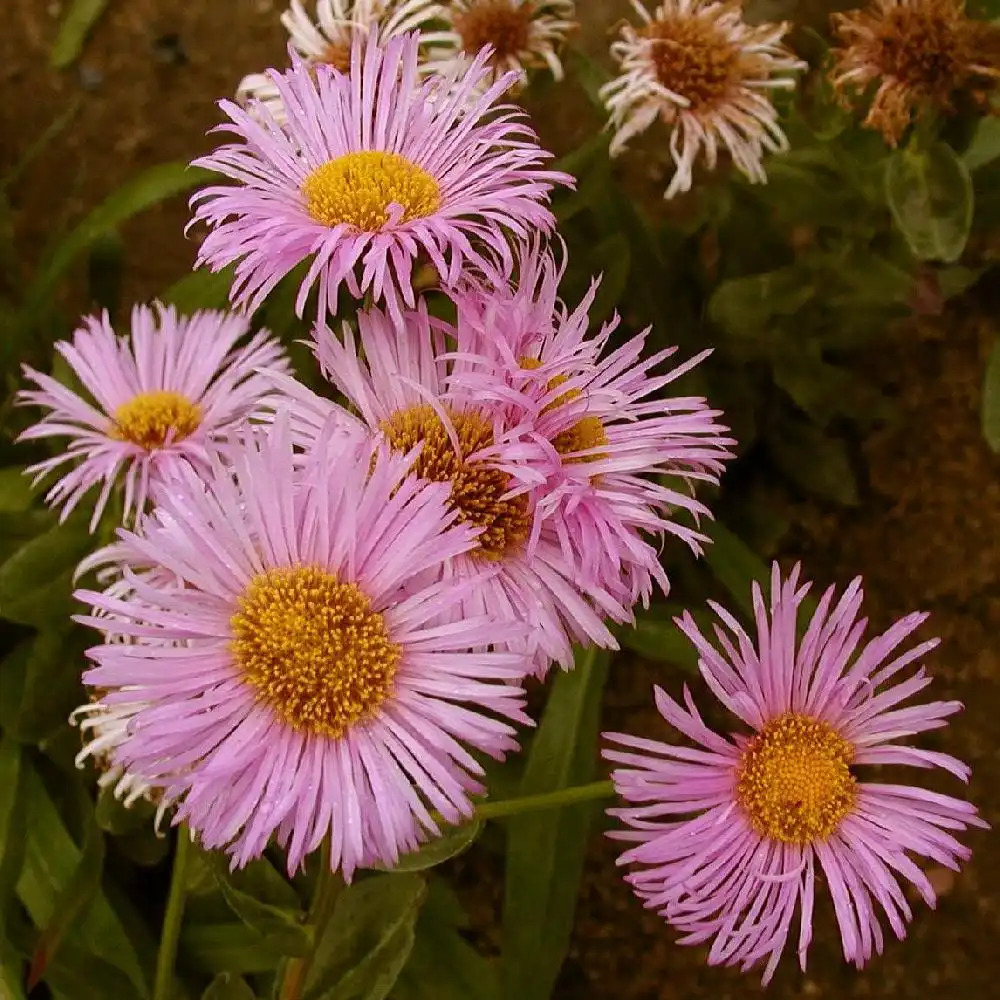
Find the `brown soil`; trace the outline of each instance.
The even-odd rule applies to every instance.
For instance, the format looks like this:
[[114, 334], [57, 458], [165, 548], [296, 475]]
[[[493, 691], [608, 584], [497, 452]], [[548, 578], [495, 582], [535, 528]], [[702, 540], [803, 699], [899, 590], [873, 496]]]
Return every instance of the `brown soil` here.
[[[885, 627], [893, 617], [917, 607], [933, 611], [932, 629], [946, 641], [930, 663], [938, 676], [936, 696], [961, 698], [968, 706], [941, 742], [976, 768], [970, 792], [994, 826], [1000, 820], [998, 648], [994, 638], [1000, 625], [1000, 486], [997, 461], [982, 443], [978, 425], [978, 396], [988, 331], [977, 321], [949, 317], [927, 328], [903, 331], [872, 360], [872, 371], [898, 400], [901, 420], [866, 443], [870, 492], [864, 505], [847, 514], [785, 499], [798, 526], [789, 550], [819, 583], [845, 583], [858, 572], [865, 574], [873, 627]], [[232, 92], [242, 74], [283, 58], [284, 35], [277, 18], [281, 6], [270, 3], [179, 3], [174, 0], [113, 0], [76, 66], [59, 75], [47, 69], [48, 52], [57, 28], [56, 5], [37, 0], [5, 0], [0, 60], [4, 99], [0, 106], [0, 175], [73, 100], [80, 100], [79, 114], [34, 164], [12, 194], [15, 226], [23, 255], [34, 262], [46, 242], [140, 168], [169, 159], [188, 159], [211, 146], [204, 132], [219, 119], [213, 101]], [[1000, 935], [1000, 848], [988, 833], [971, 838], [977, 855], [957, 880], [935, 871], [943, 895], [935, 916], [920, 905], [908, 941], [888, 943], [885, 956], [860, 975], [842, 964], [835, 932], [824, 913], [805, 977], [788, 961], [768, 993], [777, 1000], [804, 997], [990, 998], [1000, 996], [1000, 959], [994, 943]], [[640, 908], [614, 870], [612, 845], [595, 837], [571, 955], [558, 989], [562, 1000], [751, 997], [761, 992], [754, 978], [705, 967], [703, 950], [675, 947], [668, 927]], [[188, 213], [181, 198], [129, 222], [123, 234], [131, 251], [125, 300], [152, 297], [189, 268], [194, 250], [181, 232]], [[666, 735], [648, 699], [655, 680], [676, 690], [680, 682], [650, 666], [618, 670], [609, 693], [605, 724], [649, 735]], [[616, 7], [590, 0], [584, 32], [593, 50], [599, 48]], [[563, 125], [549, 137], [559, 149], [580, 138], [579, 129]]]

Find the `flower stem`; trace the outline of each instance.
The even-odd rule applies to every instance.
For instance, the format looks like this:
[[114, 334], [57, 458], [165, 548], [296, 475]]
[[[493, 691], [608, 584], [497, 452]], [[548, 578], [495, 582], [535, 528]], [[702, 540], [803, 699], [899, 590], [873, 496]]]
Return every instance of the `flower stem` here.
[[190, 856], [191, 838], [187, 827], [182, 825], [178, 832], [167, 904], [162, 927], [156, 966], [153, 1000], [170, 1000], [173, 993], [175, 962], [185, 903], [187, 869]]
[[553, 809], [582, 802], [612, 797], [615, 793], [612, 780], [602, 780], [583, 785], [570, 787], [550, 792], [492, 802], [485, 802], [476, 807], [476, 818], [487, 820], [520, 814], [526, 812]]

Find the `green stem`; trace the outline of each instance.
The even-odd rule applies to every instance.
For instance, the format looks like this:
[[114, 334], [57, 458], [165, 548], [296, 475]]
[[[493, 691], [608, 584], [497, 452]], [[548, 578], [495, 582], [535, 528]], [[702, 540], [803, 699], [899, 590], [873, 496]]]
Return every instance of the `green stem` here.
[[173, 992], [175, 962], [185, 903], [186, 878], [191, 846], [191, 837], [187, 827], [182, 825], [178, 831], [177, 840], [167, 904], [162, 927], [156, 966], [153, 1000], [170, 1000]]
[[579, 786], [574, 786], [550, 792], [493, 802], [486, 802], [477, 806], [476, 813], [477, 818], [487, 820], [519, 814], [525, 812], [552, 809], [583, 802], [612, 797], [615, 793], [612, 781], [602, 780]]
[[325, 840], [321, 849], [320, 866], [307, 919], [307, 923], [313, 928], [313, 952], [308, 956], [290, 959], [287, 963], [281, 981], [279, 1000], [299, 1000], [303, 989], [312, 959], [321, 940], [327, 923], [332, 915], [337, 896], [344, 882], [331, 868], [329, 841]]

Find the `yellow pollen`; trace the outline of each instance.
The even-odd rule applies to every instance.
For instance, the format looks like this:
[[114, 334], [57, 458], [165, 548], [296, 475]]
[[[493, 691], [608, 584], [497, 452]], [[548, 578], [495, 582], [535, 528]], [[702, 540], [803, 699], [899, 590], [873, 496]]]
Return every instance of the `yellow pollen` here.
[[747, 745], [739, 765], [736, 790], [738, 801], [746, 812], [753, 828], [761, 835], [784, 843], [805, 844], [829, 837], [855, 806], [857, 786], [849, 768], [854, 756], [854, 747], [825, 722], [794, 713], [787, 713], [769, 722]]
[[692, 111], [708, 110], [728, 99], [733, 85], [745, 75], [741, 62], [741, 52], [725, 35], [715, 21], [717, 13], [713, 12], [711, 16], [699, 16], [688, 13], [672, 15], [652, 22], [643, 31], [651, 43], [651, 59], [659, 84], [689, 100]]
[[398, 153], [366, 150], [348, 153], [329, 161], [311, 172], [303, 182], [302, 191], [308, 213], [316, 221], [331, 228], [340, 224], [347, 224], [362, 232], [377, 232], [390, 221], [390, 206], [398, 206], [392, 215], [394, 223], [400, 225], [432, 214], [441, 207], [441, 189], [434, 177]]
[[113, 424], [110, 434], [113, 439], [129, 442], [150, 451], [164, 446], [168, 439], [173, 443], [183, 440], [195, 432], [201, 423], [202, 414], [199, 406], [178, 393], [167, 390], [155, 390], [139, 394], [117, 408], [112, 417]]
[[402, 650], [391, 641], [383, 615], [373, 610], [369, 598], [353, 583], [340, 583], [334, 574], [311, 567], [271, 569], [257, 575], [246, 589], [231, 620], [233, 655], [246, 680], [260, 699], [293, 729], [337, 739], [356, 723], [370, 718], [391, 695]]
[[477, 54], [485, 44], [491, 44], [495, 50], [492, 61], [497, 64], [524, 51], [529, 48], [531, 24], [536, 12], [533, 3], [516, 4], [511, 0], [479, 0], [469, 10], [455, 13], [452, 19], [454, 27], [460, 38], [463, 50], [470, 54]]
[[[592, 462], [607, 457], [602, 454], [573, 455], [574, 453], [607, 445], [609, 440], [601, 419], [595, 416], [584, 416], [575, 424], [556, 435], [552, 442], [553, 446], [560, 455], [571, 456], [566, 458], [566, 463]], [[577, 389], [570, 389], [543, 408], [542, 413], [548, 412], [566, 402], [582, 397], [582, 392]], [[542, 366], [540, 360], [529, 357], [520, 359], [519, 364], [522, 369], [534, 370]], [[546, 388], [551, 391], [569, 380], [567, 375], [557, 375], [548, 381]]]
[[418, 477], [437, 482], [451, 482], [450, 502], [458, 512], [461, 521], [486, 529], [478, 536], [477, 554], [493, 560], [500, 559], [523, 544], [531, 531], [527, 497], [523, 495], [512, 498], [501, 499], [511, 486], [507, 474], [483, 462], [468, 460], [468, 456], [494, 443], [492, 428], [484, 418], [475, 412], [447, 411], [458, 438], [460, 453], [456, 453], [444, 424], [430, 405], [419, 405], [394, 413], [379, 426], [396, 452], [406, 453], [419, 443], [423, 445], [413, 471]]

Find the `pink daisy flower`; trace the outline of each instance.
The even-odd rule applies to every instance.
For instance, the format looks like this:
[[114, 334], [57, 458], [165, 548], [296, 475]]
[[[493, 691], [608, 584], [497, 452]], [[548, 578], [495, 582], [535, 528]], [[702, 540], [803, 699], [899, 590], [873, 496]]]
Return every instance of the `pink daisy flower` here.
[[459, 377], [473, 396], [511, 405], [511, 390], [516, 391], [516, 420], [531, 431], [522, 444], [519, 461], [535, 474], [533, 544], [545, 526], [553, 530], [567, 561], [576, 566], [585, 585], [608, 589], [629, 607], [641, 598], [648, 605], [654, 579], [665, 592], [669, 586], [653, 543], [669, 533], [699, 553], [705, 538], [694, 526], [698, 518], [712, 514], [692, 493], [695, 482], [717, 483], [733, 441], [703, 397], [663, 395], [665, 389], [708, 356], [708, 350], [671, 369], [655, 373], [678, 350], [671, 347], [643, 359], [647, 331], [630, 338], [623, 346], [607, 352], [608, 341], [619, 322], [617, 315], [594, 336], [588, 336], [588, 314], [598, 287], [597, 281], [572, 311], [559, 298], [558, 288], [565, 267], [536, 245], [526, 249], [521, 259], [519, 286], [487, 293], [471, 287], [455, 297], [458, 308], [457, 338], [463, 363]]
[[[461, 582], [440, 579], [437, 567], [474, 546], [476, 531], [456, 521], [446, 505], [447, 488], [412, 476], [415, 455], [397, 456], [366, 439], [328, 429], [317, 440], [312, 462], [304, 467], [295, 459], [286, 423], [280, 421], [269, 433], [248, 434], [230, 467], [216, 460], [205, 478], [183, 473], [136, 533], [119, 532], [128, 559], [143, 569], [157, 564], [183, 581], [183, 588], [134, 577], [135, 600], [82, 589], [77, 598], [115, 618], [114, 630], [131, 641], [100, 644], [88, 652], [95, 665], [84, 674], [85, 683], [100, 690], [106, 708], [138, 704], [112, 759], [133, 775], [159, 788], [206, 848], [226, 848], [236, 867], [259, 855], [273, 836], [287, 849], [290, 872], [329, 835], [332, 865], [349, 878], [358, 866], [390, 864], [439, 829], [432, 809], [451, 824], [470, 817], [481, 769], [466, 747], [500, 758], [517, 746], [512, 722], [530, 723], [522, 710], [523, 657], [489, 650], [516, 626], [484, 616], [438, 625], [491, 571]], [[108, 620], [89, 613], [78, 620], [104, 631]]]
[[289, 401], [288, 408], [300, 442], [307, 445], [334, 413], [334, 419], [380, 434], [399, 453], [423, 445], [413, 470], [420, 476], [450, 485], [449, 503], [462, 521], [482, 529], [473, 548], [451, 560], [443, 570], [460, 581], [480, 574], [483, 565], [493, 565], [498, 572], [465, 596], [461, 614], [478, 615], [489, 611], [529, 626], [527, 638], [514, 633], [507, 645], [532, 657], [534, 672], [542, 674], [554, 659], [568, 669], [573, 663], [572, 642], [616, 645], [603, 619], [632, 620], [632, 611], [597, 583], [582, 593], [574, 569], [554, 537], [545, 531], [528, 547], [534, 516], [530, 487], [541, 478], [520, 461], [522, 428], [509, 424], [510, 409], [480, 397], [460, 384], [446, 350], [446, 326], [435, 329], [422, 303], [399, 323], [378, 309], [362, 312], [358, 319], [360, 344], [346, 323], [341, 341], [327, 328], [316, 329], [316, 353], [324, 373], [352, 407], [349, 412], [286, 377], [276, 378], [276, 386]]
[[344, 283], [356, 299], [368, 293], [398, 318], [403, 304], [415, 305], [411, 274], [414, 261], [423, 255], [448, 286], [470, 269], [489, 283], [505, 280], [513, 267], [509, 238], [552, 229], [555, 219], [545, 203], [554, 184], [573, 184], [566, 174], [539, 168], [552, 155], [540, 149], [519, 108], [493, 104], [517, 79], [513, 72], [477, 95], [477, 87], [488, 71], [488, 52], [480, 54], [468, 68], [419, 82], [417, 32], [386, 40], [381, 47], [375, 31], [354, 37], [350, 75], [303, 61], [292, 51], [292, 69], [270, 74], [288, 119], [281, 127], [262, 105], [251, 114], [227, 100], [219, 103], [231, 122], [221, 127], [239, 139], [194, 162], [238, 182], [234, 185], [208, 187], [193, 197], [194, 219], [210, 226], [197, 260], [216, 270], [237, 261], [231, 299], [238, 305], [255, 310], [282, 277], [304, 260], [312, 261], [299, 289], [295, 310], [301, 315], [311, 288], [319, 283], [319, 314], [336, 313], [339, 287]]
[[91, 488], [102, 483], [89, 528], [94, 531], [120, 473], [124, 468], [124, 517], [143, 510], [151, 489], [171, 476], [180, 465], [204, 466], [246, 421], [258, 418], [275, 391], [258, 370], [285, 371], [289, 368], [282, 347], [263, 329], [240, 346], [235, 345], [248, 333], [248, 319], [210, 310], [182, 318], [171, 306], [134, 306], [129, 336], [115, 336], [107, 314], [86, 318], [70, 342], [58, 342], [55, 346], [91, 398], [87, 400], [48, 375], [24, 365], [23, 375], [39, 388], [19, 392], [17, 402], [51, 411], [18, 438], [22, 441], [49, 438], [70, 438], [66, 451], [26, 469], [37, 481], [68, 463], [76, 463], [47, 491], [46, 503], [61, 508], [64, 520]]
[[818, 867], [829, 886], [846, 959], [860, 967], [883, 946], [882, 915], [900, 939], [912, 914], [899, 880], [911, 883], [930, 906], [935, 904], [935, 890], [912, 858], [921, 855], [953, 870], [971, 854], [952, 833], [985, 824], [970, 803], [911, 785], [859, 781], [855, 766], [892, 764], [944, 769], [966, 782], [970, 769], [953, 757], [900, 743], [914, 734], [941, 727], [962, 706], [950, 700], [898, 707], [931, 683], [924, 668], [900, 680], [899, 674], [938, 644], [933, 638], [900, 653], [897, 648], [928, 616], [913, 613], [861, 646], [867, 620], [858, 618], [863, 596], [859, 577], [834, 605], [834, 588], [825, 591], [799, 641], [796, 630], [798, 611], [810, 586], [798, 583], [798, 566], [785, 582], [773, 567], [769, 610], [756, 583], [753, 592], [757, 634], [755, 643], [727, 610], [711, 605], [730, 634], [716, 625], [714, 645], [703, 636], [689, 613], [675, 621], [697, 648], [701, 673], [722, 704], [752, 731], [725, 737], [707, 728], [685, 687], [685, 708], [657, 687], [656, 703], [665, 720], [697, 745], [695, 749], [614, 733], [606, 738], [626, 750], [606, 750], [603, 756], [621, 766], [611, 776], [627, 807], [612, 811], [632, 828], [616, 836], [636, 843], [619, 860], [635, 868], [627, 878], [640, 898], [684, 934], [681, 944], [712, 943], [708, 962], [749, 968], [765, 960], [764, 983], [772, 978], [798, 910], [797, 952], [803, 970], [811, 937]]

